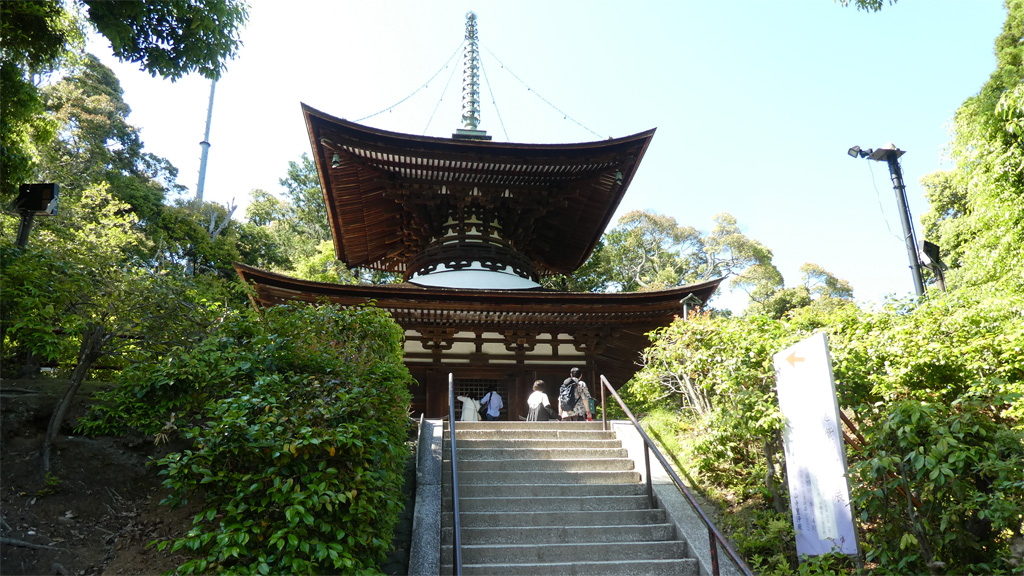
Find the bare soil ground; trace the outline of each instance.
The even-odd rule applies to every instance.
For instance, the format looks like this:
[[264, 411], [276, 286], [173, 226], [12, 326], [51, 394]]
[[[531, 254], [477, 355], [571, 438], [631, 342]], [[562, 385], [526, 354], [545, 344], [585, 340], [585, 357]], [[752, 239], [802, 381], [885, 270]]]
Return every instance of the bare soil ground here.
[[[198, 507], [175, 509], [158, 504], [166, 494], [153, 462], [165, 454], [183, 448], [179, 443], [155, 445], [152, 438], [90, 438], [74, 435], [73, 424], [84, 411], [90, 396], [103, 383], [86, 383], [67, 416], [54, 456], [49, 479], [43, 473], [39, 456], [46, 429], [57, 399], [65, 393], [67, 381], [43, 377], [32, 379], [0, 379], [0, 573], [5, 576], [28, 575], [158, 575], [172, 570], [186, 558], [155, 550], [151, 543], [179, 536], [187, 532]], [[407, 568], [407, 540], [411, 525], [412, 501], [407, 500], [406, 516], [396, 531], [396, 552], [383, 567], [386, 574], [402, 574]], [[407, 495], [413, 489], [409, 477], [414, 483], [414, 470], [407, 469]]]

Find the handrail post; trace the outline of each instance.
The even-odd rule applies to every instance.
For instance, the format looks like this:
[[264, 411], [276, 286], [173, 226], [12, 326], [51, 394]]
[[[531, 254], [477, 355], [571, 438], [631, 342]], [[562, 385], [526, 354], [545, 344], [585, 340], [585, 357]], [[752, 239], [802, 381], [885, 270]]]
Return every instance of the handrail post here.
[[645, 471], [645, 475], [647, 487], [647, 491], [649, 502], [649, 507], [654, 510], [655, 506], [651, 474], [650, 455], [650, 450], [645, 442], [644, 449]]
[[712, 569], [712, 576], [719, 576], [720, 572], [717, 545], [717, 540], [713, 529], [709, 525], [708, 529], [709, 533], [710, 550]]
[[605, 431], [609, 430], [607, 419], [607, 415], [605, 401], [606, 397], [605, 390], [604, 386], [599, 382], [599, 386], [601, 393], [602, 422], [602, 430]]
[[653, 453], [677, 488], [708, 529], [712, 576], [719, 576], [718, 544], [722, 547], [744, 576], [753, 576], [752, 571], [715, 526], [654, 443], [640, 425], [636, 418], [625, 404], [605, 377], [601, 375], [599, 379], [602, 391], [602, 405], [606, 389], [624, 412], [645, 444], [645, 464], [647, 468], [649, 492], [653, 504], [653, 492], [650, 482], [650, 474], [649, 453]]
[[461, 538], [457, 467], [456, 444], [456, 423], [454, 405], [455, 400], [453, 374], [449, 372], [449, 419], [450, 437], [452, 482], [453, 522], [453, 575], [458, 576], [462, 575], [461, 556]]

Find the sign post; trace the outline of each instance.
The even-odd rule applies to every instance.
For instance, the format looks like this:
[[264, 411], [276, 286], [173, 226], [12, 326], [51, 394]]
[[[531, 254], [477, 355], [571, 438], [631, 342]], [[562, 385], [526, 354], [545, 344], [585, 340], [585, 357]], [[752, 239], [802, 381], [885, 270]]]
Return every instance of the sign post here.
[[797, 554], [813, 556], [836, 552], [852, 555], [858, 555], [857, 539], [851, 510], [846, 461], [833, 376], [826, 335], [819, 332], [773, 356], [780, 408], [786, 420], [784, 447], [792, 513], [796, 537]]

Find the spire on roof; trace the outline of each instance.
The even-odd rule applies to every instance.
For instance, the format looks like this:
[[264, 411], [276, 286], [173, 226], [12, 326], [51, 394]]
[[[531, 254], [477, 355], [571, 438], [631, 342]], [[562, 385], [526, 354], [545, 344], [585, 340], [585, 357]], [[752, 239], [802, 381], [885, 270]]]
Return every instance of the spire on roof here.
[[477, 129], [480, 123], [480, 96], [479, 75], [480, 71], [479, 48], [475, 13], [471, 11], [466, 14], [466, 22], [465, 45], [463, 58], [464, 62], [462, 106], [462, 120], [464, 128], [456, 130], [452, 138], [461, 139], [488, 140], [492, 139], [485, 131]]

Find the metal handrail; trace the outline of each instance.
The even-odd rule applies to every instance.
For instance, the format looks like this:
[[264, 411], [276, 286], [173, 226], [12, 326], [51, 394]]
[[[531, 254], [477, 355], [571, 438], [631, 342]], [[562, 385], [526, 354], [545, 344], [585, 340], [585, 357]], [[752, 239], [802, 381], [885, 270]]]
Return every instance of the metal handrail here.
[[646, 472], [648, 495], [653, 507], [653, 488], [651, 480], [651, 474], [649, 453], [653, 453], [669, 475], [677, 487], [701, 519], [708, 529], [712, 568], [712, 576], [719, 576], [718, 546], [720, 545], [734, 562], [744, 576], [753, 576], [752, 572], [739, 555], [732, 547], [718, 529], [714, 525], [653, 442], [642, 428], [637, 420], [605, 377], [601, 375], [602, 428], [608, 431], [607, 414], [605, 407], [605, 389], [609, 391], [635, 427], [644, 441], [645, 445], [644, 453]]
[[449, 418], [451, 457], [453, 517], [453, 576], [462, 576], [461, 553], [461, 533], [459, 503], [456, 449], [456, 422], [454, 405], [455, 400], [453, 374], [449, 372]]

